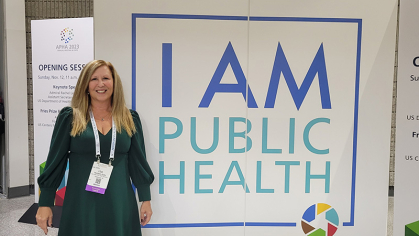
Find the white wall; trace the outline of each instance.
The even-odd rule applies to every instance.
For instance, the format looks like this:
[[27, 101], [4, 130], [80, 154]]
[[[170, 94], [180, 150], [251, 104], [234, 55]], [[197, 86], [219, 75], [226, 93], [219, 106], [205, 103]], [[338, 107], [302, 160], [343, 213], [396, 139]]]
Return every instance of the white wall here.
[[24, 0], [4, 0], [4, 19], [5, 43], [5, 56], [6, 54], [5, 67], [4, 93], [6, 126], [5, 136], [6, 142], [6, 158], [8, 169], [8, 177], [7, 181], [9, 189], [12, 188], [25, 186], [29, 189], [29, 168], [28, 145], [28, 126], [27, 103], [26, 52], [25, 14], [25, 4]]

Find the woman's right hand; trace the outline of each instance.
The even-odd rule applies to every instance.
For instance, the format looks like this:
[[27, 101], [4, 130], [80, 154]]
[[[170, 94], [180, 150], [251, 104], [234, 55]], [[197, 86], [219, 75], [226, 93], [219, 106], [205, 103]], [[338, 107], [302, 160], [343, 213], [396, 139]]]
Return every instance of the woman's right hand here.
[[37, 224], [44, 232], [47, 236], [48, 231], [47, 226], [52, 227], [52, 220], [53, 216], [52, 209], [49, 207], [47, 207], [43, 206], [45, 207], [39, 207], [37, 212], [36, 217]]

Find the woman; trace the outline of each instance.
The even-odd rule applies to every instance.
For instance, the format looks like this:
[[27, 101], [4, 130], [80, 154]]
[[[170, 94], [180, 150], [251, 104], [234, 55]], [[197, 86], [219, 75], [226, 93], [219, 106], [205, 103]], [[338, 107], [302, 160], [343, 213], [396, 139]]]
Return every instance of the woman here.
[[[63, 209], [60, 225], [59, 236], [84, 236], [105, 235], [120, 236], [141, 235], [141, 225], [146, 225], [149, 221], [152, 214], [150, 202], [150, 185], [154, 178], [153, 174], [146, 160], [143, 136], [140, 119], [137, 113], [126, 108], [121, 81], [116, 71], [111, 63], [100, 60], [95, 60], [87, 64], [82, 71], [78, 80], [70, 107], [63, 108], [57, 118], [52, 137], [50, 149], [43, 174], [37, 179], [41, 190], [39, 202], [39, 207], [36, 217], [38, 224], [47, 235], [47, 226], [51, 226], [52, 220], [52, 213], [51, 208], [54, 204], [55, 193], [64, 175], [68, 158], [69, 162], [69, 172]], [[137, 205], [130, 178], [136, 187], [141, 204], [139, 217]], [[103, 185], [108, 180], [108, 184]]]

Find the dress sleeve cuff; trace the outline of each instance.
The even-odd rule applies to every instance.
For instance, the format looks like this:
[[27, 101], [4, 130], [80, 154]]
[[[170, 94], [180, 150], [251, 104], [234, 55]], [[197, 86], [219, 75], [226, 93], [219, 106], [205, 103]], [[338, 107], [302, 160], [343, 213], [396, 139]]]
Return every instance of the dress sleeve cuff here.
[[52, 188], [43, 188], [42, 187], [41, 192], [38, 205], [41, 206], [54, 206], [54, 205], [56, 190]]
[[137, 190], [139, 199], [139, 201], [150, 201], [151, 199], [150, 185], [148, 184], [142, 184], [139, 186], [137, 186]]

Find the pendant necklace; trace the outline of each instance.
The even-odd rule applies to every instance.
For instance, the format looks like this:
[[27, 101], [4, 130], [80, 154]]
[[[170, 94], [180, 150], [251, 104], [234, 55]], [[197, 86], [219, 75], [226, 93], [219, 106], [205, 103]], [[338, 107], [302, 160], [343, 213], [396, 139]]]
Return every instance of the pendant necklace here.
[[113, 112], [110, 113], [99, 120], [103, 121], [107, 120], [105, 118], [109, 117], [112, 113]]

